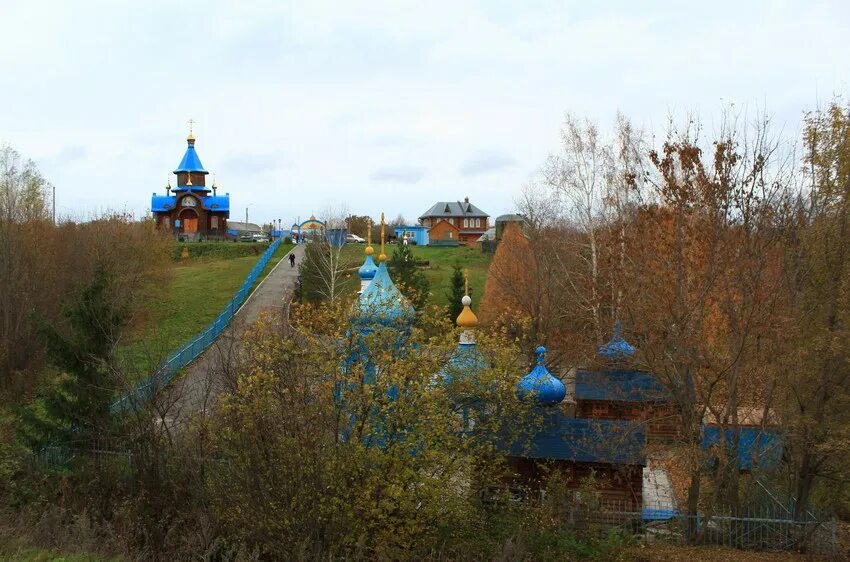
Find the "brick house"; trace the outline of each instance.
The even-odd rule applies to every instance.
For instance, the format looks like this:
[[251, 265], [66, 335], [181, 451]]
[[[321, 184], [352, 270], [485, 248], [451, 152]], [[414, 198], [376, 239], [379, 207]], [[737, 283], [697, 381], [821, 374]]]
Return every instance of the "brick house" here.
[[470, 198], [466, 197], [463, 202], [458, 201], [448, 202], [438, 202], [419, 217], [419, 223], [424, 226], [429, 227], [429, 239], [432, 243], [450, 243], [455, 240], [461, 244], [471, 244], [478, 240], [487, 230], [489, 226], [489, 215], [469, 202]]

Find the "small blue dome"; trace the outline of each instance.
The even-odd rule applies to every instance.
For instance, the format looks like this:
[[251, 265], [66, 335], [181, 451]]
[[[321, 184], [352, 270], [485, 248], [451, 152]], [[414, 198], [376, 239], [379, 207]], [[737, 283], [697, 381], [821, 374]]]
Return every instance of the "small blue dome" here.
[[517, 395], [521, 400], [528, 396], [533, 396], [541, 405], [552, 405], [560, 403], [566, 397], [566, 388], [562, 381], [552, 375], [544, 365], [546, 348], [542, 346], [536, 348], [537, 360], [537, 364], [530, 373], [521, 379], [517, 386]]
[[361, 280], [367, 281], [372, 280], [375, 276], [378, 269], [371, 255], [367, 255], [362, 266], [359, 269], [359, 276]]
[[619, 320], [615, 323], [614, 332], [611, 340], [598, 348], [597, 353], [601, 356], [611, 359], [623, 358], [632, 356], [635, 352], [635, 348], [622, 337], [622, 329]]

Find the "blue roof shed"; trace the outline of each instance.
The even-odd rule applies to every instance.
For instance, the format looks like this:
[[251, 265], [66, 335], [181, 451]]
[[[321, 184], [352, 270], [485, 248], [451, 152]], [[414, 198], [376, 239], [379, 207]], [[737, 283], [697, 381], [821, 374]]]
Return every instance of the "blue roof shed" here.
[[398, 226], [394, 229], [396, 237], [401, 240], [405, 237], [417, 245], [424, 246], [429, 244], [429, 227], [418, 225], [414, 226]]

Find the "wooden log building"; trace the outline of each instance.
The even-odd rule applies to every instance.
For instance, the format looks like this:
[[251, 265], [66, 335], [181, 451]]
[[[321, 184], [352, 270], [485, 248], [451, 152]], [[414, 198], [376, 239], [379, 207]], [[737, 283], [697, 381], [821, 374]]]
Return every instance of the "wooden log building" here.
[[217, 195], [218, 187], [214, 179], [210, 187], [206, 187], [206, 177], [209, 173], [203, 166], [195, 150], [195, 138], [191, 130], [187, 138], [187, 148], [181, 161], [173, 173], [176, 175], [176, 187], [172, 188], [169, 179], [165, 195], [152, 194], [151, 211], [158, 227], [188, 240], [212, 239], [225, 238], [227, 231], [227, 220], [230, 215], [230, 197], [228, 192], [222, 196]]

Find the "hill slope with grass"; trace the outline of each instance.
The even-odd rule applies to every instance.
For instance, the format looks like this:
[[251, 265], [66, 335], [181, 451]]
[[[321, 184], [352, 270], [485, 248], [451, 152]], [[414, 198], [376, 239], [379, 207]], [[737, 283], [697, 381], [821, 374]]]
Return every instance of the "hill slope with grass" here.
[[[190, 258], [175, 263], [168, 280], [156, 290], [140, 297], [132, 326], [124, 336], [118, 352], [135, 378], [142, 378], [150, 374], [167, 356], [194, 337], [213, 321], [241, 286], [267, 246], [262, 245], [226, 243], [178, 244], [174, 252], [177, 256], [184, 246], [189, 248]], [[255, 285], [288, 253], [292, 245], [281, 244]]]

